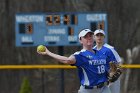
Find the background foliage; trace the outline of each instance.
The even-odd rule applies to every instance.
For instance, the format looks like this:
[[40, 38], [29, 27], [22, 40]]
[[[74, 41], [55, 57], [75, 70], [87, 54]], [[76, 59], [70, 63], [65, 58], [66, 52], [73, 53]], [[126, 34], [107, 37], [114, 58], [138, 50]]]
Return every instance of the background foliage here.
[[[108, 30], [109, 44], [114, 45], [117, 50], [122, 58], [124, 59], [123, 62], [125, 64], [131, 63], [135, 64], [139, 64], [140, 46], [139, 47], [140, 41], [139, 37], [140, 33], [140, 0], [0, 0], [0, 43], [1, 47], [0, 52], [0, 65], [13, 64], [51, 64], [57, 64], [59, 63], [53, 60], [48, 57], [42, 57], [36, 53], [36, 47], [15, 47], [15, 14], [25, 12], [23, 13], [36, 12], [106, 12], [108, 15]], [[38, 70], [0, 70], [1, 75], [0, 76], [0, 93], [18, 93], [20, 88], [21, 82], [23, 77], [27, 76], [31, 84], [33, 93], [60, 93], [60, 70], [37, 69]], [[140, 79], [139, 69], [126, 69], [122, 77], [122, 85], [121, 89], [122, 93], [138, 93], [139, 89], [139, 83], [140, 85], [139, 77]], [[79, 82], [77, 76], [77, 71], [74, 69], [70, 70], [64, 70], [65, 76], [64, 84], [65, 86], [65, 93], [77, 93], [79, 86]], [[64, 54], [69, 55], [80, 49], [80, 47], [71, 46], [73, 47], [64, 47]], [[48, 47], [52, 52], [57, 53], [58, 47]]]

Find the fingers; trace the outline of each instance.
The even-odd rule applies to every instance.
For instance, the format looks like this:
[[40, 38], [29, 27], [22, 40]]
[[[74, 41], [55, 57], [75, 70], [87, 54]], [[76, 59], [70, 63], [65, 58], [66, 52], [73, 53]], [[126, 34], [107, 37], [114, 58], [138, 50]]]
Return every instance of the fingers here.
[[38, 51], [37, 49], [37, 53], [42, 55], [46, 55], [47, 54], [46, 50], [45, 52]]
[[37, 51], [38, 54], [44, 55], [44, 52]]

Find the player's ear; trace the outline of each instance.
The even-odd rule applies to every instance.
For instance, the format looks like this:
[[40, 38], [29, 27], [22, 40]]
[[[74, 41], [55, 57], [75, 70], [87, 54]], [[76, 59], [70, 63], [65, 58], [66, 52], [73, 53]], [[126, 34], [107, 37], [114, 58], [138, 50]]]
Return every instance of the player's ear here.
[[81, 37], [79, 40], [80, 44], [82, 44]]

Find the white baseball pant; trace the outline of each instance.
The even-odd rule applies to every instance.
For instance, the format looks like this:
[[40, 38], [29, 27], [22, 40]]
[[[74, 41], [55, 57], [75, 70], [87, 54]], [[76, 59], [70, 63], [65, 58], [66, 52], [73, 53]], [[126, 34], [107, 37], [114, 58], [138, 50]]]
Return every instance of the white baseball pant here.
[[97, 88], [89, 89], [85, 89], [85, 87], [81, 85], [79, 91], [78, 89], [78, 93], [111, 93], [111, 92], [108, 86], [105, 86], [101, 88]]
[[120, 93], [120, 77], [118, 80], [113, 83], [109, 86], [111, 93]]

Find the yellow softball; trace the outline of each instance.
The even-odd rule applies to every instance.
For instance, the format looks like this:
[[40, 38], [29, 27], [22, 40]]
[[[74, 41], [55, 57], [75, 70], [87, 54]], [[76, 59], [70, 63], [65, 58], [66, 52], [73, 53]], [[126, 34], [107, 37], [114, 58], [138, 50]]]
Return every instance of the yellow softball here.
[[37, 51], [41, 52], [45, 52], [46, 49], [44, 45], [40, 45], [37, 47]]

